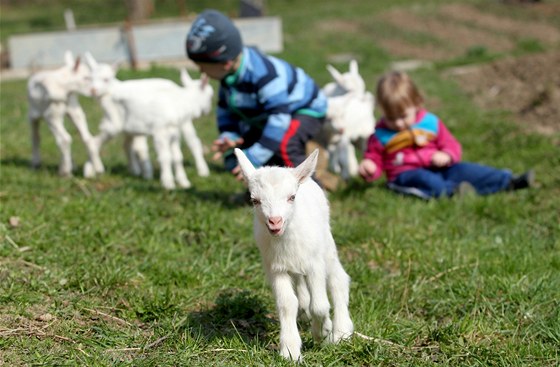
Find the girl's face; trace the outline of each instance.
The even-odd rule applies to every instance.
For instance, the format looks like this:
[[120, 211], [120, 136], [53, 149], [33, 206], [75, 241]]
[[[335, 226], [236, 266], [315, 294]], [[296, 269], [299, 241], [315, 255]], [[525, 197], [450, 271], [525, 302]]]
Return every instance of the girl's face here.
[[403, 115], [392, 119], [385, 118], [385, 123], [389, 129], [400, 131], [407, 129], [415, 123], [418, 110], [418, 108], [414, 106], [412, 107], [407, 107], [404, 111]]

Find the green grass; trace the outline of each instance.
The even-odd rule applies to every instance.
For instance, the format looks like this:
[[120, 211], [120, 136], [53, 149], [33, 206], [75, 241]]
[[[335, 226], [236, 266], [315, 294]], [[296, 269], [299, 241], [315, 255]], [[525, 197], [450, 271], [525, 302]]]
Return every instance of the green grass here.
[[[272, 298], [251, 233], [251, 208], [230, 203], [230, 195], [243, 191], [243, 186], [211, 161], [211, 178], [198, 178], [188, 151], [185, 164], [194, 189], [164, 193], [157, 180], [145, 181], [128, 175], [120, 138], [108, 143], [101, 156], [109, 172], [96, 180], [83, 180], [80, 170], [87, 156], [74, 128], [68, 127], [75, 140], [73, 154], [77, 168], [74, 179], [57, 177], [58, 151], [46, 126], [42, 125], [43, 168], [31, 170], [24, 80], [1, 83], [0, 110], [0, 365], [18, 366], [292, 366], [276, 354], [279, 326]], [[315, 346], [306, 325], [303, 330], [303, 366], [558, 366], [560, 337], [560, 220], [560, 158], [556, 137], [528, 134], [511, 122], [513, 116], [504, 111], [480, 111], [439, 68], [414, 71], [413, 77], [438, 107], [436, 111], [463, 143], [466, 159], [515, 170], [536, 169], [539, 188], [490, 196], [425, 202], [393, 195], [380, 182], [369, 186], [356, 179], [330, 196], [332, 212], [332, 226], [342, 263], [352, 278], [350, 308], [357, 332], [374, 339], [356, 338], [336, 346]], [[343, 44], [361, 57], [360, 69], [370, 86], [393, 58], [376, 46], [373, 35], [342, 36], [328, 44], [322, 34], [303, 31], [325, 17], [363, 20], [391, 4], [407, 7], [411, 2], [350, 2], [343, 10], [334, 1], [303, 9], [293, 1], [269, 2], [269, 11], [283, 16], [287, 47], [282, 56], [304, 67], [322, 83], [329, 81], [325, 65], [329, 54], [348, 51]], [[178, 72], [160, 67], [145, 72], [120, 71], [121, 78], [162, 76], [178, 80]], [[213, 114], [196, 122], [197, 130], [206, 146], [216, 135]], [[81, 99], [94, 133], [102, 113], [93, 100]]]

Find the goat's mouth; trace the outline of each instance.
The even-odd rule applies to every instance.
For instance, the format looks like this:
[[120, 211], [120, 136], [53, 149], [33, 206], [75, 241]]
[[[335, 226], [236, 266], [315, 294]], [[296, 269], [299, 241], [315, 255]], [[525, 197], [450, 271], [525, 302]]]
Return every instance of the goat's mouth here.
[[283, 227], [267, 227], [267, 228], [269, 232], [272, 236], [280, 236], [282, 235], [284, 231]]

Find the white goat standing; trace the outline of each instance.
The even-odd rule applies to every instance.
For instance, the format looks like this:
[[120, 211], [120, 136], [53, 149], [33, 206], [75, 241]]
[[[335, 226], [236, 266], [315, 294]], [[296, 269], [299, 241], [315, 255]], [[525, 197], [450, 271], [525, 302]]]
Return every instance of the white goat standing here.
[[80, 61], [79, 57], [75, 59], [69, 50], [65, 54], [65, 65], [55, 70], [47, 70], [36, 73], [29, 78], [27, 86], [28, 98], [28, 117], [31, 129], [32, 151], [32, 166], [37, 167], [41, 165], [39, 122], [44, 119], [55, 138], [56, 143], [61, 153], [61, 160], [59, 166], [59, 174], [63, 176], [70, 176], [72, 172], [71, 142], [72, 138], [64, 126], [64, 118], [66, 114], [76, 127], [87, 149], [92, 170], [100, 174], [105, 171], [96, 146], [93, 142], [84, 111], [79, 103], [77, 93], [88, 95], [87, 80], [89, 73], [87, 69]]
[[[100, 128], [100, 133], [93, 139], [99, 147], [119, 132], [123, 132], [127, 135], [125, 139], [125, 147], [132, 169], [140, 172], [147, 178], [151, 177], [152, 171], [146, 138], [148, 135], [153, 137], [161, 172], [160, 179], [164, 188], [175, 189], [175, 180], [179, 187], [186, 188], [192, 187], [183, 166], [183, 157], [180, 145], [180, 129], [182, 129], [188, 144], [193, 152], [199, 174], [208, 175], [208, 168], [203, 156], [202, 146], [191, 121], [210, 111], [213, 92], [206, 76], [199, 80], [183, 81], [188, 87], [181, 87], [169, 80], [156, 78], [121, 81], [116, 78], [114, 69], [97, 63], [90, 54], [86, 54], [86, 60], [92, 75], [91, 86], [93, 95], [98, 96], [104, 115]], [[91, 171], [88, 165], [85, 169], [85, 175], [90, 175]]]
[[342, 178], [346, 180], [358, 174], [358, 163], [355, 148], [363, 149], [366, 141], [375, 130], [374, 107], [374, 95], [366, 90], [365, 82], [359, 73], [357, 61], [351, 60], [349, 67], [349, 71], [342, 74], [330, 64], [326, 67], [335, 81], [323, 86], [323, 92], [327, 95], [328, 101], [327, 120], [320, 139], [322, 144], [326, 145], [329, 155], [329, 167], [333, 172], [341, 174]]
[[[242, 151], [236, 148], [235, 153], [244, 177], [248, 185], [254, 207], [254, 235], [261, 254], [265, 271], [275, 297], [280, 323], [280, 355], [298, 361], [301, 355], [301, 342], [296, 323], [299, 308], [303, 315], [311, 319], [312, 334], [316, 342], [336, 343], [351, 336], [353, 332], [353, 324], [348, 311], [350, 278], [344, 270], [339, 260], [335, 243], [330, 228], [329, 204], [322, 189], [311, 178], [317, 163], [318, 150], [314, 151], [307, 159], [296, 168], [274, 167], [262, 167], [256, 170]], [[330, 307], [327, 288], [333, 304], [333, 321], [330, 317]]]
[[[133, 136], [127, 135], [125, 138], [125, 150], [128, 156], [130, 169], [137, 176], [141, 175], [147, 179], [153, 178], [153, 170], [149, 156], [149, 148], [146, 135], [139, 135]], [[180, 130], [194, 159], [198, 175], [202, 177], [208, 177], [210, 173], [207, 163], [204, 157], [204, 151], [202, 143], [197, 134], [192, 119], [200, 116], [193, 116], [186, 119], [180, 126]], [[193, 80], [185, 69], [181, 69], [180, 73], [180, 77], [183, 87], [187, 90], [196, 91], [200, 91], [199, 98], [193, 98], [189, 103], [197, 103], [201, 106], [201, 114], [208, 114], [210, 111], [213, 92], [210, 85], [203, 79]], [[156, 86], [160, 84], [161, 79], [143, 79], [152, 83], [155, 81]]]

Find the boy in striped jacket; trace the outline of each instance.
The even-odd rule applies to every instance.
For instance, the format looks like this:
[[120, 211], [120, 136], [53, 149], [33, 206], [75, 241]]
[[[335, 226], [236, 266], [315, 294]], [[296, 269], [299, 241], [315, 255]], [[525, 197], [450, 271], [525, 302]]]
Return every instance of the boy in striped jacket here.
[[215, 10], [205, 10], [194, 21], [186, 39], [186, 51], [189, 58], [197, 64], [201, 71], [216, 80], [220, 81], [217, 112], [217, 124], [220, 135], [213, 143], [214, 159], [224, 158], [225, 168], [241, 180], [241, 173], [235, 157], [232, 153], [234, 147], [240, 148], [255, 167], [270, 165], [294, 167], [306, 159], [306, 142], [319, 133], [326, 114], [327, 100], [312, 78], [300, 68], [296, 67], [281, 59], [264, 54], [254, 48], [243, 46], [240, 32], [228, 17]]

